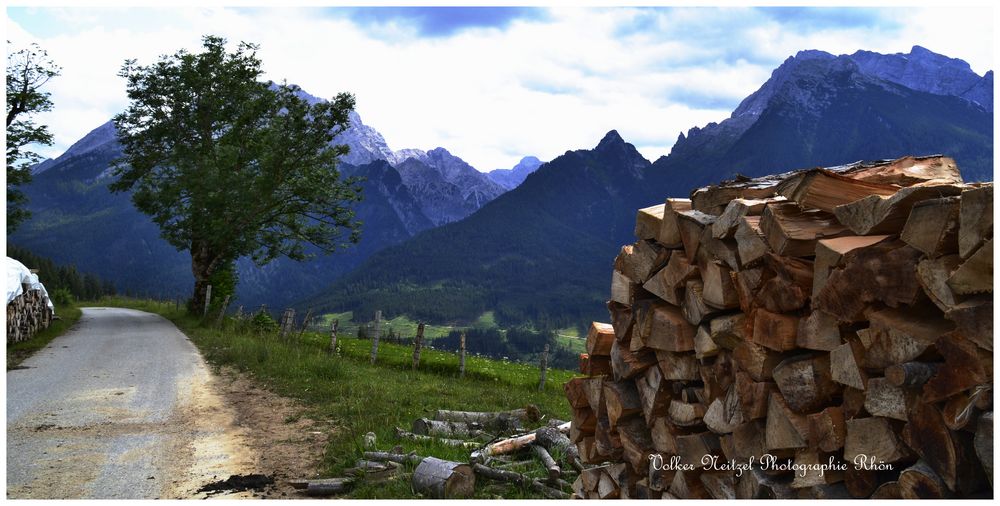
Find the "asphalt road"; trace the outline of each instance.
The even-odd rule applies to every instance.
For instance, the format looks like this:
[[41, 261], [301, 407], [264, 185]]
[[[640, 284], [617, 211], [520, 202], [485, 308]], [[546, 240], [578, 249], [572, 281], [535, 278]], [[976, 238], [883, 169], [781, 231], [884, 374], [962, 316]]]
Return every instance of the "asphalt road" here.
[[246, 450], [246, 433], [236, 426], [234, 414], [212, 389], [212, 377], [195, 347], [172, 323], [155, 314], [119, 308], [86, 308], [77, 325], [21, 364], [24, 368], [7, 372], [7, 498], [131, 498], [135, 499], [204, 497], [195, 491], [204, 484], [251, 471], [257, 459]]

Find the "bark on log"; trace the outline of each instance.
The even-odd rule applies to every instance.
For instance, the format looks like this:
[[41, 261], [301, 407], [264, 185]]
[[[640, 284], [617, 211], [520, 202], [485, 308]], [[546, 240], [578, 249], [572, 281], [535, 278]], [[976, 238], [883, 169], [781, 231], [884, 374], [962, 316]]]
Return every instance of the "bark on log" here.
[[910, 362], [890, 366], [885, 369], [885, 377], [891, 385], [900, 386], [922, 386], [932, 377], [937, 373], [938, 369], [944, 364], [936, 363]]
[[955, 333], [973, 342], [982, 349], [993, 351], [993, 306], [992, 297], [986, 296], [977, 296], [955, 306], [945, 313], [945, 317], [954, 323], [956, 327]]
[[403, 454], [388, 452], [371, 452], [367, 451], [363, 453], [365, 459], [376, 461], [388, 461], [402, 464], [405, 463], [417, 464], [425, 458], [412, 453], [408, 454]]
[[948, 280], [953, 272], [960, 266], [961, 260], [957, 254], [944, 256], [939, 258], [922, 260], [917, 267], [917, 278], [924, 292], [933, 303], [943, 311], [948, 311], [962, 301], [965, 297], [956, 294], [948, 284]]
[[[510, 471], [492, 468], [477, 463], [472, 466], [474, 473], [484, 478], [496, 481], [515, 484], [530, 488], [538, 492], [551, 499], [568, 499], [570, 495], [557, 489], [547, 486], [538, 480], [535, 480], [522, 474]], [[582, 481], [582, 475], [580, 479]]]
[[837, 206], [853, 202], [871, 195], [879, 195], [888, 196], [892, 195], [898, 190], [896, 186], [884, 183], [880, 183], [861, 180], [842, 175], [826, 169], [819, 168], [806, 171], [797, 175], [793, 184], [779, 186], [778, 193], [799, 205], [802, 209], [818, 209], [831, 214]]
[[774, 368], [773, 375], [776, 385], [790, 408], [797, 413], [811, 413], [831, 403], [834, 396], [838, 394], [840, 389], [831, 377], [830, 357], [824, 353], [819, 355], [800, 355], [786, 359], [780, 363]]
[[890, 234], [900, 233], [914, 205], [918, 202], [930, 199], [958, 195], [962, 192], [963, 186], [952, 184], [931, 184], [924, 186], [903, 188], [891, 196], [872, 195], [835, 208], [834, 214], [839, 222], [845, 225], [857, 235]]
[[466, 448], [477, 448], [481, 444], [474, 442], [466, 441], [448, 438], [430, 436], [409, 432], [397, 427], [395, 430], [397, 438], [421, 442], [438, 443], [447, 446]]
[[975, 452], [989, 481], [991, 489], [993, 485], [993, 412], [991, 411], [982, 415], [979, 419], [974, 441]]
[[915, 392], [905, 390], [901, 387], [893, 385], [885, 378], [871, 378], [867, 384], [866, 396], [864, 405], [867, 412], [874, 416], [890, 418], [906, 422], [908, 418], [908, 408], [915, 396]]
[[483, 434], [478, 424], [463, 422], [457, 422], [433, 420], [421, 418], [413, 422], [412, 433], [420, 435], [453, 438], [473, 438]]
[[900, 495], [903, 499], [943, 499], [951, 495], [941, 477], [925, 462], [921, 460], [910, 467], [901, 472], [898, 482]]
[[914, 361], [923, 355], [935, 342], [940, 337], [954, 329], [951, 323], [938, 317], [931, 311], [917, 307], [912, 307], [905, 310], [887, 309], [868, 313], [872, 341], [865, 354], [864, 368], [881, 369], [894, 365]]
[[417, 467], [414, 471], [412, 479], [412, 485], [415, 492], [434, 498], [468, 498], [474, 493], [475, 479], [475, 474], [472, 467], [467, 464], [452, 462], [432, 457], [426, 457]]
[[745, 325], [745, 315], [742, 313], [734, 313], [732, 314], [717, 316], [710, 321], [709, 327], [711, 339], [721, 348], [729, 350], [735, 350], [740, 343], [746, 340]]
[[554, 482], [559, 479], [562, 473], [561, 469], [549, 453], [544, 447], [537, 445], [532, 445], [532, 448], [535, 454], [539, 459], [548, 474], [548, 478], [549, 482]]
[[923, 293], [912, 269], [922, 256], [920, 252], [899, 241], [884, 241], [868, 247], [855, 249], [845, 254], [842, 261], [844, 266], [831, 271], [825, 285], [813, 301], [813, 309], [820, 309], [836, 317], [843, 322], [863, 321], [865, 309], [875, 302], [881, 302], [891, 307], [914, 304]]
[[646, 370], [648, 367], [656, 365], [656, 356], [651, 350], [645, 350], [635, 353], [629, 350], [627, 345], [623, 346], [617, 341], [612, 345], [611, 360], [612, 369], [616, 380], [627, 379], [632, 378]]
[[[436, 420], [456, 422], [477, 423], [483, 426], [500, 428], [511, 427], [520, 422], [534, 422], [540, 420], [541, 414], [536, 405], [529, 405], [523, 408], [499, 412], [477, 412], [442, 410], [437, 410], [434, 417]], [[586, 405], [586, 396], [581, 404], [573, 407], [582, 407]], [[576, 378], [567, 383], [568, 385], [581, 378]]]
[[934, 376], [924, 384], [922, 392], [924, 400], [928, 402], [937, 402], [969, 389], [977, 385], [990, 382], [992, 374], [988, 374], [979, 359], [979, 352], [974, 343], [953, 334], [945, 334], [936, 340], [935, 348], [945, 359], [944, 366], [939, 368]]

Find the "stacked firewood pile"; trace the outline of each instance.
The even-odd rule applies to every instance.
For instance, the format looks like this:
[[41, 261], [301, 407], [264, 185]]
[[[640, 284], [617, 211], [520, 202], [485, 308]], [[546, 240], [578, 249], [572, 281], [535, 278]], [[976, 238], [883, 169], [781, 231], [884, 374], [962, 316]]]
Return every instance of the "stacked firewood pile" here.
[[54, 315], [53, 308], [46, 291], [39, 281], [37, 275], [33, 274], [19, 262], [8, 257], [6, 265], [7, 273], [7, 343], [14, 343], [27, 340], [34, 336], [37, 332], [48, 327]]
[[615, 261], [609, 307], [611, 324], [593, 323], [581, 361], [582, 377], [564, 386], [574, 414], [569, 435], [587, 465], [574, 485], [574, 496], [584, 498], [923, 498], [992, 496], [992, 204], [993, 184], [964, 184], [953, 159], [933, 156], [792, 172], [758, 179], [739, 179], [693, 191], [690, 199], [673, 199], [638, 212], [635, 244], [624, 246]]

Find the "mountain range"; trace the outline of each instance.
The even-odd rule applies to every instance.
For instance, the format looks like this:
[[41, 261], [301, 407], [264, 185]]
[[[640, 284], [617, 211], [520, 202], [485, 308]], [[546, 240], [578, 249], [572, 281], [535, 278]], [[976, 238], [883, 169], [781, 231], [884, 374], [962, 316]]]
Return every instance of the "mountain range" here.
[[[686, 196], [692, 188], [740, 174], [750, 176], [871, 159], [939, 153], [955, 158], [967, 180], [993, 180], [992, 71], [980, 77], [964, 62], [915, 47], [907, 54], [884, 55], [864, 51], [838, 56], [818, 51], [803, 51], [783, 62], [760, 88], [741, 102], [728, 119], [681, 133], [668, 156], [650, 162], [613, 130], [590, 149], [572, 150], [546, 163], [527, 156], [514, 168], [482, 174], [444, 149], [392, 151], [378, 132], [353, 115], [350, 128], [336, 140], [352, 147], [341, 168], [345, 174], [365, 176], [365, 200], [355, 208], [364, 225], [362, 243], [343, 252], [302, 263], [281, 259], [260, 269], [241, 261], [239, 293], [243, 303], [282, 305], [298, 300], [297, 307], [368, 314], [379, 308], [389, 315], [407, 314], [430, 322], [467, 322], [490, 310], [501, 324], [557, 328], [605, 319], [610, 266], [621, 244], [631, 242], [636, 209], [662, 202], [665, 197]], [[127, 196], [107, 194], [108, 162], [117, 156], [113, 127], [104, 124], [55, 160], [39, 164], [34, 182], [25, 188], [34, 216], [9, 241], [117, 282], [120, 289], [154, 286], [169, 293], [187, 294], [191, 285], [187, 255], [169, 248], [147, 218], [133, 210]]]
[[[282, 258], [260, 268], [245, 259], [238, 262], [238, 303], [284, 306], [345, 274], [377, 250], [402, 241], [426, 229], [462, 219], [509, 189], [440, 147], [429, 151], [407, 149], [392, 151], [379, 131], [363, 123], [357, 112], [351, 112], [349, 126], [333, 141], [350, 147], [339, 168], [345, 176], [361, 176], [364, 200], [353, 208], [363, 226], [361, 243], [331, 256], [312, 251], [317, 257], [306, 263]], [[83, 137], [58, 157], [33, 166], [33, 181], [24, 188], [33, 217], [7, 240], [58, 262], [74, 264], [80, 269], [113, 280], [121, 291], [166, 296], [187, 295], [193, 282], [188, 254], [175, 250], [159, 237], [158, 228], [145, 216], [134, 209], [127, 194], [111, 194], [105, 186], [113, 179], [109, 164], [122, 155], [113, 123], [106, 122]], [[322, 100], [301, 91], [300, 96], [310, 102]]]
[[956, 159], [967, 181], [993, 180], [992, 72], [978, 77], [965, 63], [916, 47], [908, 54], [884, 55], [866, 52], [838, 56], [818, 51], [803, 51], [785, 61], [757, 91], [746, 98], [726, 120], [682, 133], [668, 155], [650, 163], [613, 130], [593, 149], [572, 151], [543, 165], [532, 176], [463, 221], [430, 230], [372, 256], [363, 265], [303, 304], [333, 310], [352, 310], [365, 315], [378, 308], [391, 314], [405, 313], [432, 321], [471, 319], [490, 309], [501, 324], [514, 325], [527, 321], [554, 328], [607, 319], [608, 272], [621, 244], [631, 242], [636, 209], [660, 203], [667, 197], [686, 197], [693, 188], [741, 175], [755, 176], [809, 167], [941, 152]]

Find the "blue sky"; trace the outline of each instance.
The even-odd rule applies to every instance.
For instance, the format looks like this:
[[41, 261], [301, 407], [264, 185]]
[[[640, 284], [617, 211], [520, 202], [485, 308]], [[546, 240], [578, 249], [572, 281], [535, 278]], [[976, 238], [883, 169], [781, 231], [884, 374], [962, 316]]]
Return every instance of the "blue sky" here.
[[743, 98], [759, 88], [780, 63], [802, 49], [818, 49], [842, 55], [861, 49], [905, 53], [918, 44], [945, 55], [966, 59], [979, 74], [993, 68], [993, 11], [985, 7], [830, 8], [674, 7], [648, 8], [504, 8], [420, 7], [286, 8], [273, 6], [248, 8], [204, 7], [7, 8], [7, 37], [17, 46], [37, 41], [63, 68], [62, 75], [49, 84], [56, 110], [38, 118], [52, 129], [57, 144], [45, 152], [53, 157], [126, 106], [124, 83], [116, 74], [125, 58], [135, 58], [144, 63], [181, 48], [197, 50], [202, 35], [210, 33], [258, 43], [267, 78], [295, 83], [316, 96], [329, 97], [343, 90], [355, 93], [361, 118], [382, 133], [392, 149], [445, 147], [481, 170], [511, 167], [525, 154], [548, 160], [569, 149], [592, 148], [608, 129], [616, 129], [650, 160], [667, 153], [680, 132], [726, 118]]

